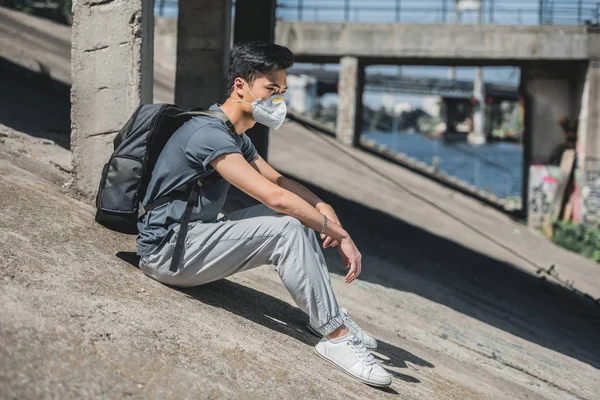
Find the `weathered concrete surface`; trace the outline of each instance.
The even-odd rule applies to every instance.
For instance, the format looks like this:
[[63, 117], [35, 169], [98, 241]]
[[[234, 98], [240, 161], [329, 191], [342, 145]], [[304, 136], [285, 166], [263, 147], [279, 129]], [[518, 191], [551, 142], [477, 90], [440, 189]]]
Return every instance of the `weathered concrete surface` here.
[[373, 62], [383, 62], [400, 63], [415, 60], [421, 65], [431, 60], [437, 63], [481, 65], [487, 62], [498, 64], [507, 63], [518, 63], [538, 60], [586, 60], [599, 55], [600, 36], [595, 28], [589, 28], [581, 26], [511, 26], [444, 24], [438, 25], [412, 24], [327, 23], [278, 21], [276, 28], [276, 43], [290, 47], [299, 60], [338, 59], [343, 56], [350, 55], [369, 59]]
[[71, 96], [72, 101], [71, 118], [71, 144], [74, 156], [75, 183], [79, 190], [89, 196], [95, 195], [100, 177], [98, 173], [112, 151], [112, 137], [124, 124], [139, 104], [152, 103], [153, 67], [153, 2], [146, 0], [118, 0], [110, 1], [88, 0], [76, 0], [73, 4], [71, 75], [72, 79]]
[[[59, 168], [44, 169], [44, 161], [12, 148], [28, 137], [2, 127], [4, 144], [0, 148], [0, 341], [0, 397], [13, 398], [167, 397], [174, 398], [220, 397], [235, 398], [383, 398], [395, 396], [354, 382], [311, 353], [316, 340], [304, 330], [305, 317], [292, 303], [276, 273], [268, 266], [202, 288], [180, 291], [158, 284], [116, 256], [117, 252], [133, 250], [133, 238], [106, 231], [93, 222], [93, 208], [65, 195], [58, 184], [69, 176]], [[600, 345], [596, 339], [600, 325], [599, 310], [561, 289], [545, 284], [518, 269], [523, 262], [426, 204], [415, 199], [345, 155], [337, 154], [331, 139], [318, 137], [288, 122], [271, 140], [273, 163], [280, 170], [317, 184], [312, 188], [334, 206], [364, 255], [364, 271], [356, 285], [343, 283], [344, 270], [335, 251], [326, 251], [335, 292], [357, 321], [380, 340], [379, 358], [395, 377], [392, 389], [404, 399], [543, 399], [594, 399], [600, 388]], [[384, 173], [432, 198], [477, 227], [494, 227], [489, 231], [519, 252], [541, 263], [552, 258], [562, 276], [579, 267], [591, 289], [598, 293], [598, 266], [557, 248], [490, 209], [389, 164], [352, 150], [360, 159], [376, 165]], [[27, 149], [49, 146], [31, 139]], [[48, 170], [44, 179], [35, 172]]]
[[579, 134], [577, 150], [578, 163], [580, 174], [578, 183], [581, 195], [578, 213], [583, 223], [592, 226], [597, 224], [600, 217], [600, 121], [600, 60], [596, 59], [591, 61], [586, 76], [582, 99], [582, 110], [579, 121]]

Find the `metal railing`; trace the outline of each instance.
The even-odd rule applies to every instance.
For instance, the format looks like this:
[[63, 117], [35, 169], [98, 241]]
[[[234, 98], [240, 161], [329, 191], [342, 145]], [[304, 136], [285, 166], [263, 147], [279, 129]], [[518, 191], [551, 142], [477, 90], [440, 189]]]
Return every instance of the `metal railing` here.
[[[278, 1], [277, 16], [281, 20], [333, 22], [406, 23], [455, 23], [457, 16], [454, 0], [380, 0], [376, 1], [360, 0], [282, 0]], [[523, 24], [527, 25], [550, 24], [580, 25], [600, 22], [600, 2], [587, 0], [482, 0], [482, 18], [484, 24]], [[460, 15], [461, 23], [478, 23], [478, 11], [462, 11]]]
[[[285, 0], [277, 0], [277, 19], [295, 21], [344, 22], [393, 23], [455, 23], [457, 15], [455, 11], [456, 0]], [[569, 25], [582, 25], [588, 23], [600, 24], [600, 1], [594, 0], [482, 0], [482, 19], [485, 24], [535, 25], [540, 24]], [[7, 7], [21, 9], [60, 9], [71, 2], [66, 0], [0, 0], [0, 5]], [[155, 15], [176, 17], [178, 0], [155, 0]], [[461, 23], [478, 23], [477, 11], [462, 11], [461, 16]]]

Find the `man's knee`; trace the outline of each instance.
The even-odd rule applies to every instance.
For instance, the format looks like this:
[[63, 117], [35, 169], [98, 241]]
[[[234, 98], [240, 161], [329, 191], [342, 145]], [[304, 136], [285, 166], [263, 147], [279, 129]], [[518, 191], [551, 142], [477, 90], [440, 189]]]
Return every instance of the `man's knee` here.
[[286, 215], [280, 217], [280, 221], [282, 228], [283, 231], [292, 233], [295, 232], [301, 232], [305, 229], [304, 228], [303, 224], [296, 218], [291, 216]]

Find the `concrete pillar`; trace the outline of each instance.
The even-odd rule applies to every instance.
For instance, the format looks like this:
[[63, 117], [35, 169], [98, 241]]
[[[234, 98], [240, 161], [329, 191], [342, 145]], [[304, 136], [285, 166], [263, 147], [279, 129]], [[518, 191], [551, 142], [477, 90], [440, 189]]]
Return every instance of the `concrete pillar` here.
[[71, 68], [72, 81], [71, 96], [71, 144], [76, 186], [82, 194], [90, 197], [96, 194], [103, 164], [107, 161], [113, 150], [112, 142], [115, 135], [129, 118], [139, 104], [152, 102], [153, 66], [153, 0], [115, 0], [111, 1], [91, 0], [74, 0], [73, 5]]
[[523, 85], [530, 100], [530, 105], [525, 111], [531, 122], [531, 127], [527, 134], [531, 136], [531, 163], [543, 165], [548, 163], [551, 152], [556, 146], [564, 141], [564, 134], [558, 122], [564, 116], [574, 117], [578, 114], [571, 114], [573, 100], [570, 96], [570, 86], [568, 77], [555, 75], [550, 71], [536, 70], [524, 70], [522, 77], [524, 81]]
[[200, 107], [208, 107], [216, 102], [222, 102], [224, 98], [227, 71], [229, 64], [231, 29], [231, 0], [179, 0], [177, 47], [177, 68], [175, 82], [175, 103], [183, 108]]
[[483, 79], [483, 72], [481, 67], [477, 67], [476, 70], [473, 89], [473, 96], [477, 101], [473, 117], [473, 131], [468, 136], [468, 143], [479, 145], [486, 143], [486, 130], [485, 107], [485, 91]]
[[362, 97], [364, 86], [364, 65], [357, 57], [347, 56], [340, 59], [340, 67], [338, 97], [338, 105], [336, 129], [336, 138], [343, 143], [354, 146], [358, 145], [362, 122]]
[[577, 187], [579, 198], [576, 207], [575, 217], [581, 222], [589, 226], [595, 225], [600, 216], [600, 60], [592, 60], [589, 64], [583, 91], [580, 116], [577, 149], [578, 168], [577, 181]]
[[450, 67], [449, 68], [448, 75], [448, 79], [452, 81], [455, 81], [456, 79], [456, 67], [452, 66]]
[[[237, 0], [236, 5], [234, 27], [234, 43], [239, 43], [251, 41], [255, 41], [274, 42], [276, 0]], [[253, 128], [246, 132], [252, 141], [261, 157], [267, 160], [269, 132], [268, 128], [260, 124], [256, 124]]]

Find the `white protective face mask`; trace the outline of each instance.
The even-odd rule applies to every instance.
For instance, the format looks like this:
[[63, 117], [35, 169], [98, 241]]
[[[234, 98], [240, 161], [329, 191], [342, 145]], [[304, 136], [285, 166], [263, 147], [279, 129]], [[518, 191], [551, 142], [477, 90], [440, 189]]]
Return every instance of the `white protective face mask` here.
[[257, 98], [255, 97], [246, 82], [249, 91], [255, 100], [251, 103], [246, 102], [239, 100], [232, 99], [233, 101], [246, 104], [250, 104], [252, 108], [252, 114], [255, 121], [275, 130], [279, 128], [283, 123], [285, 119], [287, 110], [283, 96], [279, 94], [274, 94], [267, 99]]

